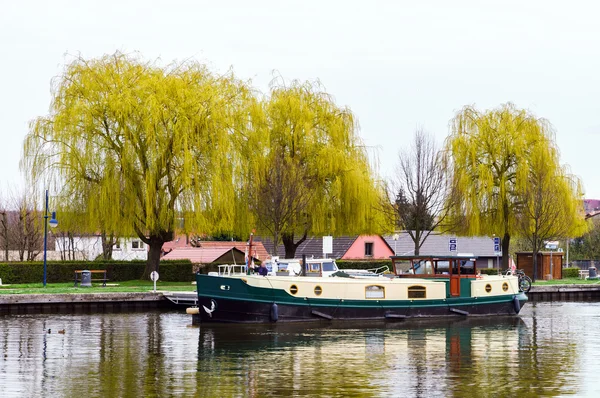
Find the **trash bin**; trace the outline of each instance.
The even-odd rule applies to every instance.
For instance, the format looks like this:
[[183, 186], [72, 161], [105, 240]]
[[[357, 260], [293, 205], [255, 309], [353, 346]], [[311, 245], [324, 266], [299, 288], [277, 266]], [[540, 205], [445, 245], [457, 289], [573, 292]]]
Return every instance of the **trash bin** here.
[[596, 267], [590, 266], [588, 270], [589, 272], [588, 279], [596, 279], [598, 278], [597, 271]]
[[91, 272], [88, 270], [83, 270], [81, 273], [81, 282], [80, 286], [83, 287], [92, 287], [91, 280]]

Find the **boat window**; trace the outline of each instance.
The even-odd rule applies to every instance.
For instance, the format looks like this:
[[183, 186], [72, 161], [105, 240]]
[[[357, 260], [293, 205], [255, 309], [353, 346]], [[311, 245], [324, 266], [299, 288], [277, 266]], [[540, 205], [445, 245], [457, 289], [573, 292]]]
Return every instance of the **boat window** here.
[[488, 294], [489, 293], [492, 291], [492, 286], [490, 284], [486, 284], [485, 286], [485, 290]]
[[320, 270], [320, 263], [309, 263], [309, 272], [319, 272]]
[[475, 273], [475, 265], [474, 261], [468, 260], [461, 260], [460, 263], [460, 272], [461, 274], [470, 275], [474, 275]]
[[421, 286], [415, 285], [416, 286], [412, 286], [408, 287], [408, 298], [411, 299], [426, 298], [426, 288], [425, 286]]
[[506, 291], [504, 292], [508, 291], [509, 286], [508, 285], [505, 281], [502, 286], [503, 291]]
[[315, 295], [320, 296], [322, 292], [322, 288], [321, 287], [317, 285], [316, 287], [315, 285], [314, 291]]
[[323, 262], [323, 271], [336, 271], [338, 270], [334, 262]]
[[420, 260], [420, 261], [414, 263], [415, 274], [427, 275], [432, 274], [433, 274], [433, 266], [431, 262], [431, 261], [424, 260]]
[[290, 289], [290, 293], [294, 295], [298, 292], [298, 287], [295, 285], [291, 285], [289, 291]]
[[437, 261], [437, 274], [448, 274], [449, 272], [449, 261]]
[[366, 286], [365, 289], [365, 297], [369, 299], [370, 298], [385, 298], [385, 288], [382, 286], [376, 285], [372, 285], [370, 286]]

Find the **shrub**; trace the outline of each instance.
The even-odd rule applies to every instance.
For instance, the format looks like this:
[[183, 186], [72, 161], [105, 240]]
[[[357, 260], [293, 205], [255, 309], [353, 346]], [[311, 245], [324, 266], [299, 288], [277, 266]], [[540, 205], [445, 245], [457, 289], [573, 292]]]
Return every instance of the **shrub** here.
[[569, 268], [563, 268], [562, 271], [562, 277], [565, 278], [575, 278], [579, 277], [579, 271], [580, 269], [576, 267], [573, 267]]
[[341, 260], [336, 260], [336, 264], [340, 270], [347, 269], [374, 269], [379, 268], [383, 266], [387, 266], [390, 272], [393, 272], [392, 264], [391, 260], [381, 260], [363, 261]]
[[[498, 275], [498, 269], [494, 268], [477, 268], [477, 272], [478, 271], [483, 275]], [[501, 272], [504, 273], [506, 273], [506, 271]]]

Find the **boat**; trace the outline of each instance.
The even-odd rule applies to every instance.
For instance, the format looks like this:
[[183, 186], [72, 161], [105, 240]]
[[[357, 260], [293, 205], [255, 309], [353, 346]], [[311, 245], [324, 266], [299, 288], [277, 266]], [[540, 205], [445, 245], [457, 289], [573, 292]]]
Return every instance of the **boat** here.
[[481, 275], [476, 268], [476, 256], [391, 256], [393, 273], [375, 278], [336, 273], [332, 277], [289, 275], [214, 275], [196, 274], [198, 307], [187, 311], [197, 317], [196, 322], [231, 322], [250, 323], [351, 320], [399, 320], [415, 318], [516, 315], [527, 301], [527, 296], [519, 290], [518, 277], [506, 275]]

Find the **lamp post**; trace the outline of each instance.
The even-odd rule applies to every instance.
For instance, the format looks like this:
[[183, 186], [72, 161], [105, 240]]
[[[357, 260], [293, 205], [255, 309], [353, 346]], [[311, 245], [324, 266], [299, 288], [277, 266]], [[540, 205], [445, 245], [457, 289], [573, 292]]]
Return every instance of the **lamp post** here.
[[393, 235], [394, 245], [394, 255], [397, 255], [397, 252], [396, 247], [397, 241], [399, 238], [399, 233], [398, 235], [397, 233]]
[[43, 272], [43, 286], [46, 287], [47, 281], [47, 236], [48, 224], [53, 228], [57, 226], [58, 222], [56, 219], [56, 212], [52, 212], [51, 218], [48, 222], [48, 189], [45, 192], [45, 202], [44, 225], [44, 249]]

